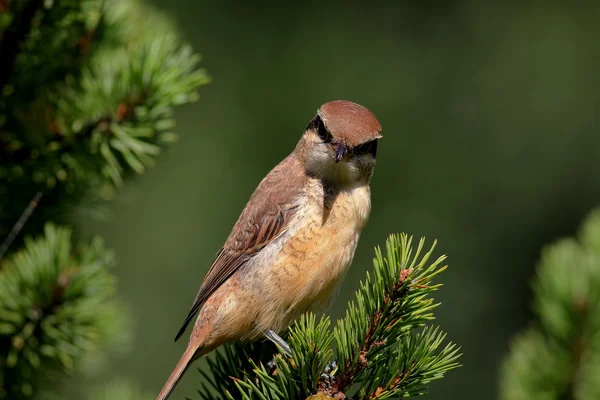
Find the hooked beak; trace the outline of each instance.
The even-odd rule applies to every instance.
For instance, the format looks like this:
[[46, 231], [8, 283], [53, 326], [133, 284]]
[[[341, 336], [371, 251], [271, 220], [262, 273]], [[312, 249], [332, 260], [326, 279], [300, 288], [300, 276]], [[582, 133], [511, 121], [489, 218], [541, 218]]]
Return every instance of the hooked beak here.
[[340, 142], [335, 144], [335, 162], [337, 163], [348, 154], [348, 149], [344, 143]]

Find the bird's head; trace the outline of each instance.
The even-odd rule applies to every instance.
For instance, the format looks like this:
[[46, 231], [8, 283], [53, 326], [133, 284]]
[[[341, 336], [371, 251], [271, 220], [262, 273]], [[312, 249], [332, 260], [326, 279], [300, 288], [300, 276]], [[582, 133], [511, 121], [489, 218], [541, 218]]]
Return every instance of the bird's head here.
[[381, 125], [373, 114], [367, 108], [349, 101], [339, 100], [323, 104], [317, 111], [316, 115], [310, 122], [296, 149], [299, 158], [303, 164], [306, 171], [309, 175], [341, 185], [352, 184], [363, 181], [368, 183], [373, 172], [377, 150], [377, 143], [381, 137]]

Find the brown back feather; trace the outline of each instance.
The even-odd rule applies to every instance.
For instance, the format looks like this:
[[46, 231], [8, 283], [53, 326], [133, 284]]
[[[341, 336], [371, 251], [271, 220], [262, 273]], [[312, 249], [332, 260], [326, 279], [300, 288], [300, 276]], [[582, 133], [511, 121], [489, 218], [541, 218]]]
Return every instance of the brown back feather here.
[[222, 249], [218, 253], [202, 283], [198, 293], [184, 322], [174, 340], [178, 340], [202, 305], [227, 279], [256, 254], [285, 231], [296, 210], [295, 200], [301, 193], [306, 175], [295, 155], [291, 154], [274, 168], [261, 182], [258, 186], [238, 219]]

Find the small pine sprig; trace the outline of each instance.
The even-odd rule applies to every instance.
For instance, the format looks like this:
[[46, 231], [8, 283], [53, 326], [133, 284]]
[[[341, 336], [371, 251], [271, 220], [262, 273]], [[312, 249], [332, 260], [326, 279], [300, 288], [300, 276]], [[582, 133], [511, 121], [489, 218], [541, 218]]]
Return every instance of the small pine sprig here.
[[[433, 310], [439, 305], [429, 296], [441, 286], [431, 281], [447, 267], [442, 265], [445, 255], [428, 264], [436, 244], [420, 258], [425, 243], [423, 238], [414, 251], [411, 237], [403, 234], [390, 236], [386, 243], [386, 256], [377, 248], [373, 274], [368, 274], [356, 295], [356, 300], [350, 303], [345, 317], [331, 331], [329, 318], [323, 317], [318, 321], [312, 313], [305, 315], [290, 328], [287, 340], [292, 350], [291, 359], [276, 353], [271, 365], [250, 359], [250, 367], [233, 376], [237, 394], [229, 389], [223, 394], [226, 399], [304, 399], [308, 398], [363, 399], [390, 399], [423, 394], [430, 382], [443, 377], [446, 372], [458, 367], [459, 348], [450, 342], [444, 346], [445, 335], [439, 328], [426, 325], [434, 318]], [[231, 352], [219, 355], [235, 364], [235, 358], [245, 356]], [[212, 365], [212, 376], [218, 376], [219, 365]], [[337, 348], [336, 362], [331, 345], [334, 340]], [[212, 395], [204, 391], [203, 400], [213, 399]]]
[[[290, 329], [288, 339], [292, 352], [292, 358], [288, 359], [283, 357], [280, 353], [275, 355], [273, 361], [274, 367], [250, 360], [251, 371], [247, 371], [243, 379], [235, 378], [235, 386], [243, 399], [303, 399], [318, 390], [319, 381], [326, 372], [327, 365], [334, 352], [328, 347], [333, 339], [329, 318], [322, 317], [317, 324], [316, 317], [312, 314], [303, 315]], [[227, 400], [233, 400], [240, 397], [236, 397], [231, 393], [227, 393]]]
[[600, 210], [595, 210], [585, 221], [578, 240], [571, 238], [562, 239], [544, 249], [532, 285], [534, 295], [533, 308], [536, 318], [527, 329], [516, 337], [511, 346], [511, 351], [502, 365], [500, 379], [500, 399], [505, 400], [530, 400], [556, 398], [593, 399], [600, 398], [600, 305]]
[[[84, 210], [96, 217], [106, 201], [112, 199], [128, 174], [144, 172], [161, 152], [175, 140], [173, 112], [177, 106], [194, 102], [198, 99], [197, 89], [211, 80], [199, 66], [200, 56], [181, 40], [169, 19], [152, 7], [137, 0], [78, 0], [54, 1], [28, 0], [24, 2], [11, 2], [11, 21], [4, 33], [0, 32], [0, 54], [9, 46], [15, 65], [10, 76], [0, 76], [0, 236], [5, 236], [13, 220], [36, 192], [44, 193], [44, 207], [30, 220], [31, 232], [40, 231], [45, 220], [66, 221], [67, 217]], [[20, 32], [20, 45], [13, 48], [9, 39], [13, 30]], [[31, 7], [33, 16], [22, 16]], [[43, 84], [36, 80], [44, 75]]]
[[47, 224], [42, 238], [35, 239], [27, 238], [24, 248], [0, 264], [0, 399], [18, 400], [31, 398], [66, 373], [71, 373], [79, 360], [107, 345], [121, 344], [128, 337], [121, 307], [114, 298], [116, 282], [109, 270], [114, 263], [113, 254], [105, 249], [100, 239], [96, 238], [86, 245], [73, 246], [70, 229]]
[[236, 386], [236, 382], [242, 378], [248, 377], [248, 373], [252, 372], [257, 363], [268, 365], [271, 369], [275, 366], [272, 361], [277, 349], [273, 346], [267, 345], [263, 342], [238, 343], [228, 344], [218, 351], [214, 352], [206, 358], [209, 370], [197, 369], [203, 378], [198, 394], [202, 400], [219, 400], [235, 398], [238, 393]]
[[[159, 152], [161, 147], [173, 141], [173, 107], [195, 101], [198, 97], [196, 88], [209, 82], [208, 75], [197, 66], [201, 58], [188, 46], [181, 43], [171, 25], [148, 6], [141, 7], [134, 0], [70, 0], [68, 8], [63, 4], [50, 7], [42, 16], [56, 14], [68, 21], [83, 19], [75, 31], [60, 31], [49, 18], [47, 28], [80, 41], [88, 36], [98, 42], [84, 63], [78, 65], [77, 74], [66, 72], [58, 66], [51, 72], [59, 77], [48, 90], [39, 90], [39, 86], [28, 80], [22, 86], [35, 88], [36, 98], [28, 99], [25, 105], [20, 104], [20, 94], [14, 94], [3, 99], [7, 122], [0, 140], [6, 159], [0, 166], [0, 175], [9, 180], [28, 176], [30, 164], [36, 170], [31, 174], [34, 183], [51, 188], [63, 182], [67, 192], [75, 192], [77, 183], [85, 182], [89, 175], [108, 179], [114, 184], [121, 185], [123, 173], [129, 170], [141, 173]], [[139, 13], [155, 25], [145, 30], [131, 28], [131, 18], [135, 19]], [[18, 60], [34, 57], [43, 60], [37, 48], [24, 47]], [[13, 78], [32, 79], [40, 74], [23, 74], [19, 71]], [[93, 27], [87, 27], [85, 19], [95, 14]], [[61, 52], [76, 53], [74, 44]], [[48, 55], [49, 59], [62, 60], [66, 58]], [[10, 124], [12, 115], [18, 120]], [[44, 68], [52, 68], [46, 62]]]
[[440, 288], [442, 284], [433, 284], [431, 280], [447, 268], [443, 263], [446, 257], [441, 256], [428, 265], [436, 243], [420, 258], [425, 243], [424, 239], [420, 239], [415, 252], [412, 246], [412, 237], [403, 234], [390, 236], [386, 243], [386, 257], [377, 247], [374, 262], [373, 277], [369, 274], [357, 293], [355, 302], [350, 303], [345, 318], [338, 322], [335, 331], [338, 359], [342, 360], [339, 371], [326, 390], [331, 394], [338, 397], [356, 383], [362, 384], [355, 397], [369, 399], [407, 396], [419, 394], [432, 379], [439, 379], [446, 372], [458, 366], [458, 348], [450, 343], [437, 352], [445, 336], [437, 329], [426, 329], [419, 333], [414, 331], [434, 319], [433, 310], [439, 306], [430, 295]]

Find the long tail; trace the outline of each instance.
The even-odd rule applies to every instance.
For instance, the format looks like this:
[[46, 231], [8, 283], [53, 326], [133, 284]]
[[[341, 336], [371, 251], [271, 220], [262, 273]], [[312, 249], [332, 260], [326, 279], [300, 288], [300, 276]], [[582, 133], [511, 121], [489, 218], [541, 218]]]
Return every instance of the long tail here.
[[193, 360], [199, 357], [195, 349], [191, 346], [186, 349], [171, 374], [167, 381], [163, 387], [156, 400], [164, 400], [168, 399], [177, 384]]

